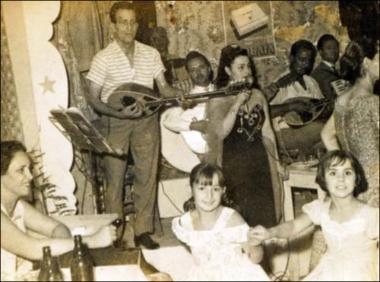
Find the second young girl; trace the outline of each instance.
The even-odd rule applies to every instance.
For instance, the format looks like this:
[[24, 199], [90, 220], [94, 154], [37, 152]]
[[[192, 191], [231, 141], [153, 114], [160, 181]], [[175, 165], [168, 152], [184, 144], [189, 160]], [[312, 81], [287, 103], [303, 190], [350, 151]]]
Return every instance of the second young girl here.
[[275, 238], [288, 238], [288, 239], [312, 225], [320, 225], [327, 242], [328, 249], [314, 270], [306, 277], [303, 281], [378, 281], [378, 261], [379, 255], [378, 250], [379, 228], [379, 209], [368, 206], [355, 197], [366, 189], [366, 183], [363, 171], [357, 160], [349, 153], [338, 149], [327, 153], [319, 164], [316, 181], [328, 195], [325, 200], [316, 200], [303, 206], [303, 214], [296, 219], [268, 229], [258, 225], [249, 232], [251, 237], [263, 241]]
[[193, 268], [189, 270], [188, 280], [197, 281], [269, 281], [268, 277], [264, 271], [258, 263], [262, 260], [263, 251], [259, 241], [253, 241], [247, 242], [249, 227], [240, 215], [234, 210], [223, 205], [225, 201], [225, 191], [224, 178], [221, 169], [215, 165], [202, 163], [194, 167], [190, 175], [190, 181], [194, 202], [194, 208], [183, 215], [174, 219], [172, 223], [172, 228], [178, 239], [187, 244], [191, 249], [195, 264]]

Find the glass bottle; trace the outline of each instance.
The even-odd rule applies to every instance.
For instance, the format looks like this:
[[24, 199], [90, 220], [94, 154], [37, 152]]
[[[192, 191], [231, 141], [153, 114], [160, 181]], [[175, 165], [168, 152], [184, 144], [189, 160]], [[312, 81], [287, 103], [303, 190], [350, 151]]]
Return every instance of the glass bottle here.
[[64, 281], [63, 273], [62, 272], [59, 266], [57, 258], [52, 256], [51, 254], [51, 250], [49, 246], [45, 246], [44, 248], [43, 246], [43, 258], [41, 267], [38, 278], [38, 281]]
[[71, 277], [72, 281], [94, 281], [94, 275], [93, 262], [91, 257], [88, 251], [85, 246], [82, 242], [82, 237], [79, 235], [74, 235], [74, 245], [73, 256], [71, 262], [70, 268], [71, 272]]

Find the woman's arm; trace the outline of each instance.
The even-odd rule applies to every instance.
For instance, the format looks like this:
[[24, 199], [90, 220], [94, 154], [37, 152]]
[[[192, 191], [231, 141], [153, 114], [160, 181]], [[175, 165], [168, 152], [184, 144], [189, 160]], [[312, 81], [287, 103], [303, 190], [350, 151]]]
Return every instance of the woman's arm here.
[[288, 221], [268, 229], [260, 225], [256, 226], [250, 230], [249, 234], [249, 238], [256, 240], [263, 241], [272, 239], [277, 238], [291, 239], [298, 234], [313, 225], [313, 223], [308, 215], [303, 213], [295, 219], [291, 221]]
[[209, 102], [208, 113], [208, 118], [214, 129], [218, 132], [219, 136], [223, 139], [227, 137], [231, 131], [234, 125], [236, 120], [237, 114], [241, 106], [249, 97], [250, 93], [246, 92], [242, 92], [235, 97], [229, 97], [214, 99]]
[[335, 124], [334, 112], [324, 126], [321, 132], [321, 138], [323, 142], [323, 143], [328, 151], [341, 149], [338, 142]]
[[28, 203], [24, 201], [22, 201], [24, 208], [25, 213], [24, 218], [25, 224], [27, 228], [46, 237], [53, 238], [71, 238], [71, 233], [69, 229], [65, 225], [54, 219], [40, 212]]
[[[30, 260], [38, 260], [42, 259], [42, 248], [45, 246], [50, 246], [53, 256], [61, 255], [72, 250], [74, 246], [73, 238], [52, 238], [48, 237], [44, 238], [35, 238], [22, 231], [10, 220], [8, 216], [1, 212], [1, 244], [2, 248], [18, 256], [20, 256]], [[91, 248], [105, 247], [111, 245], [116, 238], [116, 231], [114, 226], [104, 226], [97, 232], [92, 235], [83, 237], [83, 241]], [[43, 235], [51, 233], [51, 236], [63, 236], [66, 231], [56, 230], [60, 228], [60, 224], [55, 225], [50, 220], [47, 224], [51, 227], [49, 228], [45, 228], [39, 233]], [[35, 213], [25, 216], [25, 218], [29, 223], [25, 225], [34, 227], [33, 229], [41, 225], [40, 224], [30, 223], [30, 221], [34, 221], [42, 218], [40, 217], [34, 218]], [[51, 229], [52, 225], [56, 228]], [[27, 207], [26, 212], [27, 213], [29, 209]]]

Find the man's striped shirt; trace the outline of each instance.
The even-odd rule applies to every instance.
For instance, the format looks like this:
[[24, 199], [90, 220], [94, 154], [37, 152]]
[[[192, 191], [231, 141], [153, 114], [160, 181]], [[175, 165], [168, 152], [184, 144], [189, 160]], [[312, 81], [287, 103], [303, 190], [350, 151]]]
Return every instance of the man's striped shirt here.
[[100, 99], [102, 102], [106, 103], [109, 97], [116, 88], [122, 84], [131, 82], [145, 86], [151, 89], [153, 89], [154, 80], [160, 73], [165, 71], [159, 52], [154, 48], [136, 41], [135, 42], [134, 59], [133, 68], [128, 59], [116, 41], [113, 41], [104, 49], [97, 53], [92, 62], [90, 70], [87, 76], [89, 80], [101, 86], [103, 86]]

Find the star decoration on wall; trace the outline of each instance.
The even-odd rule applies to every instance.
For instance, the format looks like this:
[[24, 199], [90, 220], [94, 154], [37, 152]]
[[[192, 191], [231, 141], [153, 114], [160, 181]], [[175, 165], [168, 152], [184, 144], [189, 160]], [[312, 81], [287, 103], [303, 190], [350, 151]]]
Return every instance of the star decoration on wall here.
[[51, 91], [49, 92], [55, 93], [53, 87], [53, 86], [55, 82], [54, 80], [49, 80], [48, 76], [45, 76], [44, 81], [44, 82], [39, 83], [43, 88], [43, 93], [46, 93], [47, 91]]

